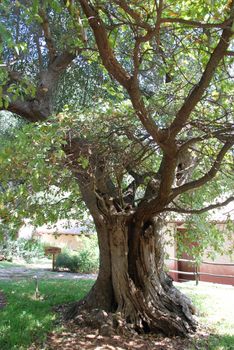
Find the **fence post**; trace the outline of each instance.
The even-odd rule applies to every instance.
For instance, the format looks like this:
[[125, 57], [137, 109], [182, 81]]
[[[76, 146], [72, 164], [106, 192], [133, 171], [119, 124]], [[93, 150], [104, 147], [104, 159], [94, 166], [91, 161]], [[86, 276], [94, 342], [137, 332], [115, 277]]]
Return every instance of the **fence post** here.
[[196, 287], [198, 285], [199, 281], [199, 280], [198, 265], [196, 261], [195, 264], [195, 273]]

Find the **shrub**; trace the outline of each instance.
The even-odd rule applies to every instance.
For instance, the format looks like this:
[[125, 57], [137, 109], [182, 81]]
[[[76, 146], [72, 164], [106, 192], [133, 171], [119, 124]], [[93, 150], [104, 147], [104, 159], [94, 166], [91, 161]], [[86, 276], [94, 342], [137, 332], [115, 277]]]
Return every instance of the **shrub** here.
[[97, 272], [99, 265], [99, 257], [95, 255], [90, 253], [89, 251], [84, 249], [85, 250], [80, 251], [78, 255], [78, 258], [79, 272], [84, 273], [86, 273]]
[[67, 269], [72, 272], [88, 273], [97, 272], [99, 265], [99, 252], [97, 243], [97, 239], [94, 235], [90, 237], [83, 237], [80, 251], [75, 253], [67, 250], [58, 255], [56, 261], [56, 268], [60, 268]]
[[44, 249], [43, 244], [38, 241], [31, 239], [32, 240], [27, 240], [22, 238], [16, 239], [18, 240], [7, 239], [3, 242], [0, 243], [0, 254], [5, 256], [6, 260], [11, 260], [15, 258], [19, 258], [23, 259], [27, 262], [31, 262], [32, 260], [36, 258], [36, 259], [44, 257]]
[[64, 269], [68, 268], [70, 260], [71, 260], [71, 256], [67, 253], [63, 252], [63, 253], [58, 254], [56, 258], [56, 268], [66, 268]]

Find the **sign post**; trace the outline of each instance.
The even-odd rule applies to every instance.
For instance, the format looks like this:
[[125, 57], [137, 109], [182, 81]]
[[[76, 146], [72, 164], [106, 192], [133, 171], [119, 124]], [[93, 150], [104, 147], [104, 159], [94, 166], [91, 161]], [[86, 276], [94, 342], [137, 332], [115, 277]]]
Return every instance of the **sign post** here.
[[55, 267], [56, 255], [59, 255], [57, 254], [61, 253], [61, 248], [57, 247], [45, 247], [44, 252], [45, 250], [45, 255], [52, 255], [52, 270], [55, 271]]

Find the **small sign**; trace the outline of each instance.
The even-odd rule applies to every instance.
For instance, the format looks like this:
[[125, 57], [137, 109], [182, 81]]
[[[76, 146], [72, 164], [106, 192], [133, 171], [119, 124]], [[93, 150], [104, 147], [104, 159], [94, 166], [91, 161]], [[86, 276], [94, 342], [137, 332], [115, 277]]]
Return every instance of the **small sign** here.
[[57, 247], [46, 247], [45, 250], [45, 254], [48, 255], [53, 254], [57, 254], [61, 253], [61, 248]]
[[45, 255], [51, 255], [53, 256], [52, 263], [52, 270], [55, 271], [55, 255], [59, 254], [60, 252], [61, 254], [61, 248], [57, 247], [45, 247], [44, 252], [45, 250]]

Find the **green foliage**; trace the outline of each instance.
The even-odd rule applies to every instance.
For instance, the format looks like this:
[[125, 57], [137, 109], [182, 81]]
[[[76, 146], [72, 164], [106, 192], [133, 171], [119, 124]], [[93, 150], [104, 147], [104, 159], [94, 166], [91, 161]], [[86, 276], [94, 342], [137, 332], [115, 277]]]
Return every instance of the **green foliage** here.
[[70, 111], [79, 111], [85, 107], [99, 108], [103, 103], [109, 101], [113, 103], [121, 102], [126, 97], [126, 93], [123, 92], [123, 89], [113, 82], [100, 64], [97, 56], [97, 60], [95, 61], [93, 56], [89, 59], [90, 54], [84, 52], [84, 61], [79, 62], [72, 70], [68, 70], [60, 79], [57, 93], [54, 102], [55, 112], [61, 112], [65, 110]]
[[215, 222], [210, 218], [209, 214], [205, 214], [201, 215], [192, 215], [187, 218], [185, 224], [186, 231], [176, 232], [177, 252], [179, 257], [185, 252], [199, 263], [204, 259], [204, 254], [211, 259], [215, 259], [216, 255], [218, 254], [230, 256], [232, 259], [233, 255], [234, 242], [233, 235], [233, 222], [229, 221], [226, 222], [224, 227]]
[[99, 254], [96, 236], [92, 236], [88, 237], [83, 237], [82, 242], [82, 247], [78, 252], [74, 252], [67, 250], [58, 255], [56, 259], [56, 265], [57, 269], [67, 269], [72, 272], [88, 273], [97, 272], [99, 265]]
[[[69, 142], [65, 138], [68, 133], [74, 138], [79, 137], [90, 142], [90, 152], [88, 156], [79, 155], [76, 160], [82, 171], [92, 171], [90, 160], [95, 151], [96, 156], [105, 153], [105, 159], [112, 181], [120, 190], [128, 185], [131, 180], [126, 174], [126, 166], [132, 163], [139, 173], [157, 171], [161, 157], [160, 153], [153, 153], [149, 146], [149, 155], [144, 160], [134, 161], [142, 150], [138, 142], [134, 143], [127, 136], [130, 132], [137, 137], [144, 134], [139, 123], [135, 119], [130, 103], [126, 101], [121, 104], [103, 103], [95, 108], [85, 108], [79, 112], [73, 113], [66, 111], [44, 123], [28, 124], [15, 133], [15, 138], [5, 142], [0, 149], [0, 183], [4, 189], [0, 194], [0, 209], [2, 232], [5, 224], [5, 230], [15, 229], [21, 225], [24, 218], [29, 217], [36, 226], [66, 218], [82, 218], [85, 214], [84, 206], [79, 202], [80, 194], [78, 186], [72, 173], [67, 167], [67, 157], [62, 148]], [[227, 236], [225, 233], [220, 234], [215, 227], [209, 224], [209, 218], [205, 215], [189, 217], [188, 244], [184, 245], [180, 242], [180, 250], [189, 249], [189, 242], [200, 241], [199, 247], [193, 247], [193, 253], [199, 260], [205, 249], [211, 248], [220, 252]], [[231, 155], [227, 154], [222, 173], [216, 177], [216, 181], [211, 182], [202, 188], [179, 196], [178, 204], [182, 207], [200, 208], [206, 203], [212, 202], [219, 196], [220, 192], [229, 192], [232, 186], [231, 175]], [[216, 144], [206, 144], [206, 154], [192, 175], [195, 178], [202, 175], [205, 169], [209, 169], [209, 159], [213, 154]], [[75, 260], [66, 267], [72, 270], [82, 269], [88, 271], [94, 268], [87, 266], [83, 269], [84, 263], [89, 264], [89, 253], [83, 252], [80, 257], [79, 263]], [[137, 199], [141, 199], [146, 187], [147, 182], [139, 187], [137, 194]], [[120, 119], [124, 126], [119, 125]]]
[[99, 265], [99, 250], [98, 246], [97, 237], [96, 235], [91, 235], [87, 237], [84, 236], [82, 240], [82, 247], [80, 251], [78, 252], [77, 256], [78, 258], [79, 272], [83, 273], [96, 272], [98, 271]]
[[[118, 122], [120, 117], [125, 123], [128, 130], [136, 128], [136, 132], [140, 131], [139, 123], [133, 121], [133, 111], [127, 102], [121, 105], [114, 105], [110, 103], [101, 103], [95, 111], [86, 108], [78, 113], [65, 112], [43, 123], [27, 124], [15, 132], [14, 139], [6, 140], [0, 149], [0, 182], [3, 189], [0, 193], [0, 215], [2, 219], [1, 225], [9, 225], [10, 230], [21, 226], [23, 218], [30, 218], [35, 225], [41, 225], [45, 223], [55, 222], [59, 219], [77, 218], [81, 219], [85, 213], [84, 205], [78, 201], [79, 206], [73, 206], [81, 196], [75, 177], [67, 166], [67, 157], [63, 149], [68, 143], [66, 136], [69, 132], [72, 138], [84, 134], [83, 140], [90, 140], [92, 144], [89, 157], [95, 152], [99, 153], [106, 152], [106, 158], [110, 167], [110, 173], [116, 183], [116, 175], [123, 177], [125, 164], [135, 155], [139, 153], [140, 149], [137, 145], [133, 148], [124, 132], [118, 135], [119, 129]], [[87, 156], [79, 155], [76, 162], [84, 171], [89, 171], [91, 165]], [[112, 138], [107, 149], [106, 143], [111, 132]], [[114, 158], [112, 153], [113, 149], [120, 150]], [[93, 129], [94, 122], [97, 127]]]
[[5, 293], [7, 300], [7, 306], [1, 311], [0, 326], [0, 350], [27, 350], [33, 341], [40, 346], [45, 339], [48, 332], [59, 328], [54, 324], [57, 317], [54, 311], [54, 307], [62, 304], [76, 301], [84, 297], [91, 287], [94, 281], [89, 280], [70, 281], [62, 280], [39, 280], [39, 290], [43, 300], [35, 300], [34, 296], [35, 290], [35, 282], [32, 280], [18, 282], [0, 281], [0, 289]]
[[62, 252], [64, 253], [60, 253], [56, 258], [56, 268], [58, 269], [62, 268], [63, 269], [68, 269], [72, 272], [77, 272], [78, 268], [77, 261], [76, 263], [75, 258], [73, 261], [73, 256], [74, 258], [76, 257], [72, 255], [67, 252]]
[[[58, 114], [46, 122], [26, 126], [20, 131], [15, 133], [15, 139], [5, 140], [0, 145], [0, 212], [2, 232], [7, 229], [16, 230], [22, 223], [23, 218], [29, 217], [35, 225], [55, 222], [59, 219], [72, 217], [81, 218], [85, 210], [80, 201], [80, 194], [74, 174], [67, 167], [70, 160], [63, 150], [72, 139], [78, 138], [89, 144], [89, 154], [78, 156], [76, 160], [80, 172], [92, 173], [91, 160], [104, 154], [108, 175], [117, 189], [120, 198], [132, 179], [126, 170], [130, 168], [140, 173], [151, 173], [138, 188], [135, 206], [139, 203], [151, 178], [159, 168], [163, 153], [153, 144], [151, 139], [137, 119], [123, 89], [117, 85], [104, 69], [97, 52], [92, 32], [84, 15], [74, 4], [68, 1], [63, 5], [59, 0], [43, 1], [43, 9], [47, 13], [49, 28], [57, 54], [66, 51], [76, 53], [82, 51], [60, 78], [58, 88], [53, 99], [54, 109]], [[139, 82], [143, 100], [150, 117], [162, 129], [168, 127], [183, 104], [192, 87], [196, 85], [220, 37], [220, 30], [195, 26], [178, 22], [162, 23], [159, 37], [152, 40], [143, 40], [139, 52]], [[24, 1], [14, 2], [5, 0], [0, 3], [0, 28], [1, 32], [0, 51], [0, 62], [16, 61], [11, 68], [20, 72], [20, 79], [9, 83], [9, 72], [3, 64], [0, 68], [0, 107], [8, 108], [11, 101], [23, 101], [27, 98], [34, 99], [39, 74], [48, 66], [49, 57], [42, 26], [43, 19], [40, 14], [41, 1], [35, 0], [26, 6]], [[224, 139], [231, 136], [222, 134], [217, 138], [209, 138], [225, 126], [230, 127], [233, 113], [232, 92], [233, 87], [230, 77], [231, 57], [224, 58], [225, 66], [220, 64], [215, 73], [212, 82], [192, 112], [190, 120], [179, 135], [176, 141], [178, 146], [192, 138], [202, 138], [202, 142], [192, 145], [190, 152], [197, 164], [191, 175], [191, 180], [197, 179], [209, 170]], [[143, 38], [146, 34], [146, 29], [137, 23], [133, 25], [134, 19], [113, 3], [111, 7], [104, 1], [98, 1], [99, 16], [106, 25], [109, 42], [115, 53], [118, 60], [131, 76], [133, 69], [133, 49], [136, 37]], [[209, 24], [221, 22], [226, 18], [228, 10], [227, 0], [199, 1], [186, 0], [179, 2], [167, 0], [163, 9], [162, 18], [190, 20]], [[195, 191], [181, 195], [176, 203], [183, 208], [198, 209], [220, 197], [220, 193], [228, 193], [232, 187], [232, 171], [231, 167], [233, 154], [229, 152], [225, 157], [221, 171], [214, 181]], [[189, 234], [191, 239], [204, 240], [204, 246], [196, 249], [199, 256], [208, 245], [218, 249], [224, 240], [215, 228], [207, 231], [204, 218], [198, 219], [192, 218], [193, 224]], [[147, 1], [143, 7], [140, 1], [130, 4], [133, 11], [149, 25], [155, 27], [155, 1]], [[81, 35], [84, 29], [88, 42], [83, 43]], [[170, 75], [171, 80], [165, 83], [166, 75]], [[67, 10], [71, 4], [71, 13]]]
[[12, 260], [16, 258], [24, 259], [26, 262], [30, 262], [34, 260], [34, 259], [38, 259], [44, 257], [44, 248], [43, 244], [38, 241], [34, 240], [28, 240], [21, 238], [20, 238], [16, 240], [11, 240], [10, 238], [8, 239], [3, 240], [5, 241], [0, 242], [0, 254], [4, 255], [4, 257], [8, 260]]
[[10, 230], [16, 229], [23, 224], [22, 219], [29, 217], [35, 224], [40, 226], [46, 222], [55, 222], [60, 218], [68, 219], [70, 215], [74, 215], [77, 219], [83, 215], [82, 206], [76, 207], [71, 211], [74, 202], [79, 196], [79, 191], [78, 186], [69, 170], [64, 166], [66, 158], [62, 148], [66, 142], [64, 139], [69, 126], [60, 125], [59, 121], [54, 120], [35, 125], [27, 124], [17, 132], [15, 132], [14, 139], [7, 140], [0, 146], [0, 182], [1, 186], [0, 197], [0, 207], [1, 225], [7, 225]]

